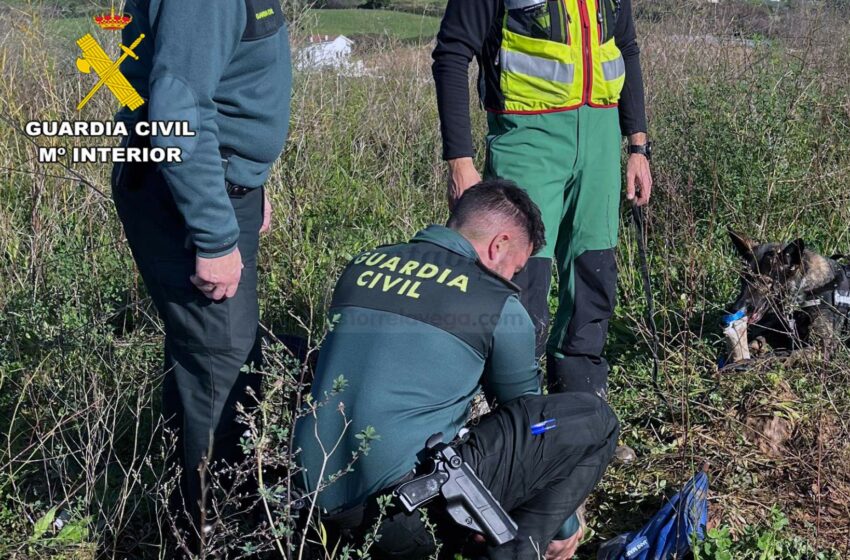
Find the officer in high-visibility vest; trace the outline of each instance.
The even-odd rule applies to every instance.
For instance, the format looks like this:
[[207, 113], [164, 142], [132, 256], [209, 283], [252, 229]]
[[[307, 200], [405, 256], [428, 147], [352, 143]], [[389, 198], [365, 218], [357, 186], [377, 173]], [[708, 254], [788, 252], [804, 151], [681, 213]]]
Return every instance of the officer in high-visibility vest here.
[[[474, 56], [480, 64], [479, 91], [488, 114], [487, 158], [485, 174], [517, 181], [540, 207], [547, 233], [547, 245], [515, 280], [523, 289], [523, 301], [535, 321], [538, 334], [538, 356], [545, 350], [551, 390], [591, 392], [606, 395], [608, 364], [601, 355], [615, 302], [617, 274], [614, 251], [617, 240], [620, 203], [620, 152], [622, 135], [628, 136], [627, 198], [640, 206], [649, 200], [652, 183], [649, 167], [650, 145], [647, 141], [643, 87], [630, 0], [449, 0], [432, 57], [445, 157], [450, 166], [449, 203], [480, 178], [473, 164], [473, 145], [469, 115], [468, 66]], [[553, 257], [559, 274], [559, 307], [546, 344], [549, 319], [548, 302]]]
[[200, 519], [202, 459], [237, 460], [240, 426], [235, 422], [237, 402], [251, 403], [245, 387], [259, 376], [242, 372], [246, 364], [258, 365], [261, 358], [258, 336], [257, 255], [260, 232], [268, 229], [272, 212], [263, 188], [271, 167], [282, 151], [288, 128], [291, 75], [288, 35], [279, 0], [230, 0], [212, 3], [205, 0], [136, 0], [125, 5], [133, 21], [124, 31], [124, 44], [130, 44], [143, 33], [145, 37], [136, 50], [139, 60], [126, 60], [121, 70], [146, 101], [138, 110], [122, 112], [116, 117], [130, 123], [145, 121], [186, 122], [194, 136], [129, 137], [128, 145], [181, 148], [183, 162], [163, 164], [115, 164], [112, 179], [114, 201], [136, 263], [165, 327], [165, 377], [163, 383], [163, 414], [175, 430], [185, 480], [173, 507]]

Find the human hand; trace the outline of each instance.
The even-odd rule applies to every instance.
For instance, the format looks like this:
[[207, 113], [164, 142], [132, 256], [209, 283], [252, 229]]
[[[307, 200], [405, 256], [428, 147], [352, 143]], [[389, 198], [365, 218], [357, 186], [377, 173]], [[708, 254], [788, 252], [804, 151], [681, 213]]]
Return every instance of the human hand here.
[[638, 206], [642, 206], [648, 203], [650, 198], [653, 183], [650, 169], [649, 162], [644, 154], [631, 154], [628, 159], [626, 172], [627, 188], [626, 194], [628, 199]]
[[552, 540], [548, 546], [544, 556], [545, 560], [568, 560], [573, 558], [582, 538], [583, 530], [579, 529], [572, 537], [562, 540]]
[[467, 189], [481, 182], [481, 177], [475, 167], [471, 157], [452, 159], [448, 161], [449, 165], [449, 171], [447, 191], [447, 197], [450, 211], [462, 195]]
[[[642, 206], [648, 203], [651, 195], [652, 185], [652, 179], [648, 157], [642, 154], [630, 154], [627, 164], [626, 171], [626, 193], [627, 199], [637, 206]], [[628, 141], [630, 146], [648, 146], [648, 138], [646, 132], [637, 132], [629, 135]]]
[[196, 257], [195, 274], [190, 277], [190, 281], [208, 298], [214, 300], [219, 300], [232, 297], [236, 294], [243, 266], [240, 252], [238, 247], [232, 252], [224, 256], [213, 258]]
[[263, 221], [261, 227], [259, 231], [261, 234], [265, 234], [271, 231], [272, 215], [272, 207], [268, 195], [268, 191], [264, 189], [263, 214]]

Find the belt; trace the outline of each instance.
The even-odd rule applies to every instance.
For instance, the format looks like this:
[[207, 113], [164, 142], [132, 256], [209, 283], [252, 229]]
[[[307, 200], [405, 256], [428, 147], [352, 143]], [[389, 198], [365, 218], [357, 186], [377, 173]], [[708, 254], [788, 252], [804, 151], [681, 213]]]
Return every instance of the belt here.
[[234, 197], [240, 198], [244, 196], [255, 189], [252, 188], [235, 185], [229, 182], [225, 181], [226, 187], [227, 192], [229, 196]]
[[[239, 198], [243, 197], [254, 189], [253, 188], [236, 185], [230, 182], [225, 179], [225, 183], [226, 189], [227, 194], [232, 197]], [[229, 165], [229, 161], [226, 157], [221, 159], [223, 169], [226, 176], [226, 172]]]

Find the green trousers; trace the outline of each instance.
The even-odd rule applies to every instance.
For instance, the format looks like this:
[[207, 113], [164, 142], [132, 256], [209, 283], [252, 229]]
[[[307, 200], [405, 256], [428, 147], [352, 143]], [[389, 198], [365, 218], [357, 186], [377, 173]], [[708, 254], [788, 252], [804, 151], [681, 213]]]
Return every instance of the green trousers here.
[[[527, 191], [540, 209], [546, 230], [546, 245], [514, 280], [523, 288], [522, 299], [537, 327], [539, 356], [546, 350], [549, 387], [554, 391], [585, 391], [604, 395], [607, 387], [608, 365], [602, 354], [610, 318], [615, 306], [617, 274], [614, 250], [618, 235], [621, 182], [620, 157], [621, 135], [617, 109], [583, 106], [577, 110], [533, 115], [512, 115], [492, 114], [488, 115], [489, 133], [487, 140], [487, 176], [512, 180]], [[551, 331], [548, 335], [549, 313], [548, 299], [554, 258], [559, 276], [558, 305]]]

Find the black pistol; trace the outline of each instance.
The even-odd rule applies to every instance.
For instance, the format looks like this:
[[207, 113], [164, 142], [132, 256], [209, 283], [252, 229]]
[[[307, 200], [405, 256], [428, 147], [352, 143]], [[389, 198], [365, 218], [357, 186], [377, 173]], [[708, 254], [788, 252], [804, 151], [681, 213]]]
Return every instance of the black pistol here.
[[426, 444], [426, 449], [434, 466], [430, 472], [400, 485], [393, 491], [407, 512], [411, 513], [440, 495], [445, 499], [448, 512], [456, 523], [473, 531], [483, 534], [491, 545], [498, 546], [513, 540], [517, 534], [517, 526], [473, 471], [451, 447], [442, 442], [442, 433], [431, 435]]

